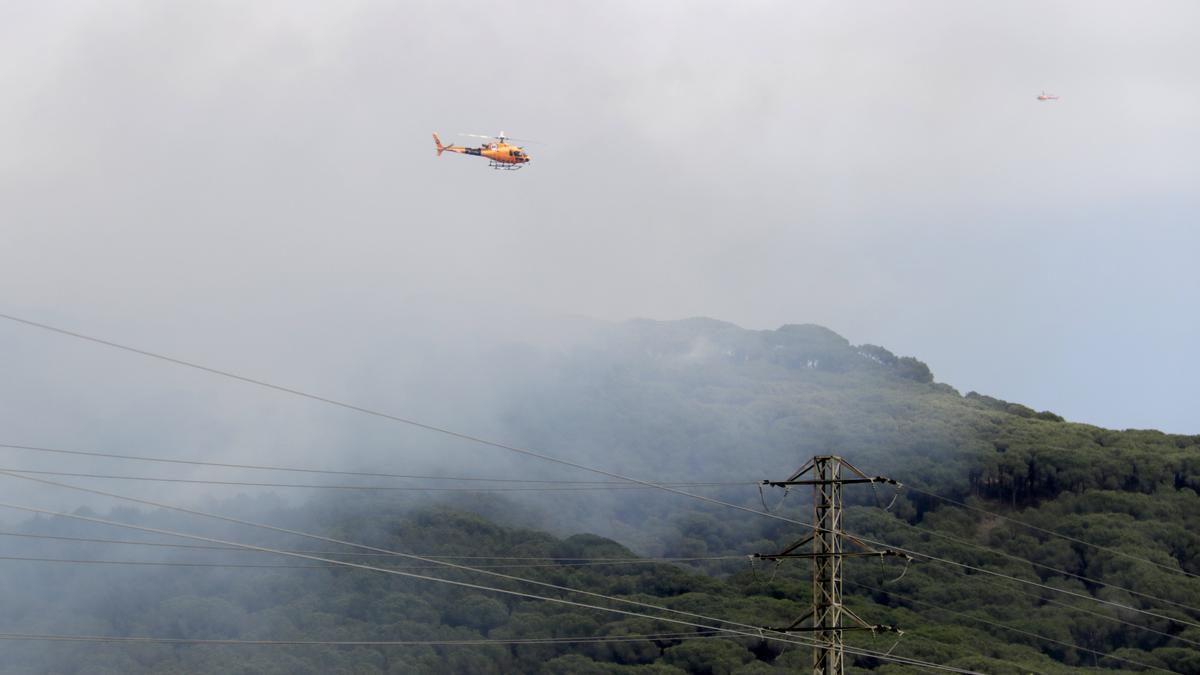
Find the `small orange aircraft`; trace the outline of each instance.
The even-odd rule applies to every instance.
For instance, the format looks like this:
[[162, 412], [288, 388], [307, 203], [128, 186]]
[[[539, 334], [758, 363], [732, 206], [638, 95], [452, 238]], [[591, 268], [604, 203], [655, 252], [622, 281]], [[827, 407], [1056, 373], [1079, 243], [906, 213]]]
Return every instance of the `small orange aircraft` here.
[[522, 147], [509, 144], [508, 140], [516, 140], [507, 137], [502, 130], [499, 136], [484, 136], [472, 134], [462, 134], [460, 135], [486, 139], [490, 142], [483, 143], [477, 148], [443, 144], [437, 134], [433, 133], [438, 157], [445, 151], [462, 154], [485, 157], [490, 160], [489, 164], [493, 169], [510, 170], [516, 170], [521, 168], [530, 161], [529, 155]]
[[1043, 90], [1040, 95], [1037, 96], [1037, 100], [1042, 101], [1055, 101], [1059, 100], [1059, 96], [1052, 94], [1048, 94]]

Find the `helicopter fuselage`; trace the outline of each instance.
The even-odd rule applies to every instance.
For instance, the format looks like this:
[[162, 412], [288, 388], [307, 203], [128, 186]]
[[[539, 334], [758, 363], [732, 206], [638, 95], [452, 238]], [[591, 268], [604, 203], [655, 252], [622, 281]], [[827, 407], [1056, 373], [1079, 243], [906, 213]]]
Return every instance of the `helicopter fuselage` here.
[[504, 142], [483, 144], [479, 147], [470, 147], [450, 145], [443, 145], [437, 135], [433, 134], [438, 156], [443, 152], [452, 152], [460, 154], [485, 157], [497, 164], [518, 166], [530, 162], [530, 157], [521, 147], [508, 144]]

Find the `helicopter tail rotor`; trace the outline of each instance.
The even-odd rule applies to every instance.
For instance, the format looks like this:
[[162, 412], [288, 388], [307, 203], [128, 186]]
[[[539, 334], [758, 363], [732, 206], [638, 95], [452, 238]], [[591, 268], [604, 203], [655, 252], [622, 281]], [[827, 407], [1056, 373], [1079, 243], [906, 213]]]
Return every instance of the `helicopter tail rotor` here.
[[440, 139], [436, 133], [432, 134], [436, 147], [436, 153], [439, 158], [446, 147], [441, 143]]

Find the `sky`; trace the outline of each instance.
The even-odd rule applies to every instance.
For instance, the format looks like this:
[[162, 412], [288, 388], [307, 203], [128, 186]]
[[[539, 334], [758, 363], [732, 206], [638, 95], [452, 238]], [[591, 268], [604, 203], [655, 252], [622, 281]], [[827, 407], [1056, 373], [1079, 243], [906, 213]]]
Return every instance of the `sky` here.
[[[1193, 2], [515, 2], [205, 2], [13, 0], [0, 10], [0, 311], [300, 384], [341, 369], [358, 372], [372, 334], [400, 336], [419, 316], [400, 309], [415, 304], [500, 312], [505, 308], [600, 319], [713, 317], [756, 329], [808, 322], [927, 361], [938, 380], [1106, 427], [1199, 433], [1200, 165], [1200, 6]], [[520, 172], [493, 172], [478, 158], [435, 154], [430, 134], [499, 133], [529, 138], [532, 163]], [[142, 367], [94, 349], [62, 346], [47, 382], [63, 384]], [[4, 324], [15, 373], [23, 347], [53, 339]], [[117, 382], [103, 393], [155, 402], [159, 415], [171, 415], [151, 390]], [[297, 437], [320, 433], [311, 419], [290, 411], [278, 419]], [[1063, 97], [1052, 104], [1034, 100], [1043, 89]], [[92, 406], [98, 424], [109, 407]]]

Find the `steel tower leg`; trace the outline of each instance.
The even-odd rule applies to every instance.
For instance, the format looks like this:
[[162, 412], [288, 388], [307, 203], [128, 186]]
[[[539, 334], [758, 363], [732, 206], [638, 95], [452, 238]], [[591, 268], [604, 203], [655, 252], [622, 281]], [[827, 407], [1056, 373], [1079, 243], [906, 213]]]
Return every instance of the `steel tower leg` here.
[[813, 544], [814, 564], [812, 588], [813, 608], [813, 625], [818, 644], [813, 651], [813, 675], [842, 675], [844, 670], [842, 632], [842, 551], [840, 535], [842, 528], [841, 520], [842, 506], [840, 461], [837, 457], [821, 456], [813, 458], [813, 477], [816, 482], [813, 487], [813, 517], [814, 529]]

